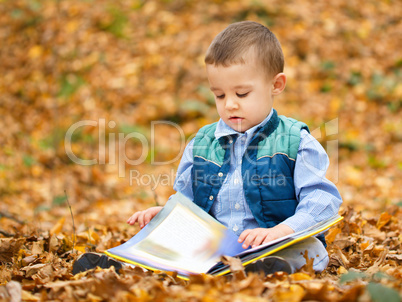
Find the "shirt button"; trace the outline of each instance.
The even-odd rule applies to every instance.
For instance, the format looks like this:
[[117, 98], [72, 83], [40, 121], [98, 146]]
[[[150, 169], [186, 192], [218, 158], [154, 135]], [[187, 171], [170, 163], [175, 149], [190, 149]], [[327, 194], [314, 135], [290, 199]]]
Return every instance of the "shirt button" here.
[[237, 225], [236, 225], [231, 229], [235, 232], [239, 230], [237, 229], [239, 229]]
[[243, 143], [246, 141], [246, 137], [242, 137], [241, 140]]
[[214, 200], [212, 199], [214, 198], [212, 194], [209, 198], [209, 200]]
[[234, 184], [239, 184], [240, 181], [237, 177], [234, 181]]
[[235, 209], [238, 210], [240, 209], [240, 204], [238, 203], [235, 204]]
[[233, 140], [231, 138], [229, 141], [229, 144], [232, 144]]
[[218, 174], [219, 177], [222, 177], [223, 175], [222, 171], [221, 173], [220, 171]]

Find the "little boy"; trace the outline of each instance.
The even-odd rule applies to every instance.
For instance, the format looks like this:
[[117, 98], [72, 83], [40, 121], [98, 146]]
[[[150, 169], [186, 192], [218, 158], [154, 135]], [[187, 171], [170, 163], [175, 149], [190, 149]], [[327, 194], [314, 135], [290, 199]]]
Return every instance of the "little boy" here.
[[[325, 176], [329, 161], [324, 149], [310, 134], [306, 124], [277, 114], [273, 108], [273, 99], [285, 89], [286, 77], [283, 72], [284, 60], [281, 46], [273, 33], [263, 25], [253, 22], [245, 21], [232, 24], [216, 36], [207, 51], [205, 62], [210, 88], [214, 95], [220, 120], [216, 123], [203, 127], [185, 149], [178, 171], [174, 186], [175, 191], [182, 193], [238, 235], [244, 248], [252, 247], [307, 228], [337, 213], [342, 200], [335, 186]], [[307, 249], [309, 258], [314, 258], [313, 268], [317, 271], [323, 271], [328, 263], [328, 255], [325, 248], [325, 240], [322, 235], [317, 238], [313, 237], [285, 249], [272, 256], [248, 265], [246, 271], [272, 273], [279, 270], [292, 273], [306, 263], [303, 255]], [[127, 222], [132, 225], [138, 222], [142, 229], [163, 207], [153, 207], [132, 215]]]
[[[285, 89], [286, 77], [283, 72], [284, 60], [281, 46], [273, 33], [266, 27], [255, 22], [246, 21], [231, 24], [215, 38], [207, 51], [205, 59], [207, 74], [211, 90], [215, 96], [216, 106], [221, 119], [216, 123], [203, 127], [185, 149], [173, 188], [188, 197], [203, 209], [236, 233], [246, 249], [307, 228], [337, 213], [342, 200], [334, 184], [324, 178], [329, 162], [328, 157], [321, 145], [310, 135], [306, 124], [277, 114], [273, 108], [273, 99]], [[323, 271], [328, 263], [328, 255], [325, 249], [325, 238], [319, 236], [320, 241], [314, 237], [276, 253], [276, 257], [249, 265], [246, 270], [263, 270], [266, 274], [278, 269], [293, 272], [305, 264], [304, 253], [306, 249], [310, 258], [314, 257], [314, 270]], [[126, 221], [131, 225], [138, 222], [142, 229], [162, 208], [154, 207], [147, 210], [135, 213]]]

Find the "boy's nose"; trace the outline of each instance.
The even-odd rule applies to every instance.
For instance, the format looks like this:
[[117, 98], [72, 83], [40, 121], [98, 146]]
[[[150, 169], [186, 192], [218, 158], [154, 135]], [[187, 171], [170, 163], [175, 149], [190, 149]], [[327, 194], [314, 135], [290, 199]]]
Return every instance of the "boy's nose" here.
[[228, 97], [226, 100], [225, 107], [227, 110], [237, 109], [238, 107], [238, 105], [236, 101], [231, 98]]

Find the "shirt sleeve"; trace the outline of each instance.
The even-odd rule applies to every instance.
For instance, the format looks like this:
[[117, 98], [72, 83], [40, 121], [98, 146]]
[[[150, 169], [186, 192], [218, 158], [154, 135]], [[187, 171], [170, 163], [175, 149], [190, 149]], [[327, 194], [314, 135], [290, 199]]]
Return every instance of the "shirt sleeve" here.
[[194, 139], [192, 139], [185, 149], [178, 168], [175, 181], [173, 187], [174, 190], [181, 193], [191, 200], [193, 201], [194, 197], [193, 196], [191, 172], [193, 164], [193, 151]]
[[298, 203], [295, 214], [284, 221], [282, 223], [290, 227], [296, 232], [303, 230], [338, 213], [339, 208], [342, 202], [342, 199], [335, 185], [325, 177], [329, 164], [329, 158], [321, 144], [310, 134], [305, 129], [301, 129], [301, 139], [295, 165], [294, 176], [294, 180], [295, 192]]

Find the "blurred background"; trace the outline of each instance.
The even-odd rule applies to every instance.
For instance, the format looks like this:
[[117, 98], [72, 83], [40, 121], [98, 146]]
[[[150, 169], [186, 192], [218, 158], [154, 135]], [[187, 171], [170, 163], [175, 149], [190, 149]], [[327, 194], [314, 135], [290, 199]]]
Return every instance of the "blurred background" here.
[[[389, 207], [402, 205], [402, 114], [401, 54], [402, 6], [400, 1], [370, 1], [350, 0], [328, 1], [267, 1], [245, 0], [239, 1], [137, 0], [117, 1], [105, 0], [89, 1], [20, 0], [0, 2], [0, 198], [0, 229], [5, 233], [35, 233], [65, 223], [65, 231], [72, 230], [65, 190], [75, 216], [78, 233], [94, 226], [122, 226], [132, 213], [157, 203], [162, 205], [173, 192], [172, 185], [184, 143], [204, 125], [219, 120], [205, 74], [204, 55], [212, 39], [230, 23], [245, 20], [257, 21], [269, 27], [277, 36], [283, 47], [288, 84], [284, 93], [275, 100], [274, 106], [279, 113], [307, 122], [314, 135], [328, 151], [331, 162], [327, 177], [336, 183], [347, 206], [374, 216]], [[66, 154], [65, 134], [79, 121], [91, 121], [96, 124], [77, 127], [67, 147], [80, 159], [96, 160], [97, 164], [84, 166], [76, 163]], [[171, 125], [159, 124], [152, 129], [152, 121], [168, 121], [179, 124], [183, 134]], [[141, 164], [119, 163], [119, 152], [131, 160], [143, 159]], [[130, 180], [130, 169], [138, 172], [137, 176], [149, 175], [140, 183]], [[147, 139], [147, 145], [137, 139], [123, 139], [133, 133]], [[28, 223], [22, 225], [16, 220], [4, 218], [6, 214]], [[154, 161], [171, 163], [155, 166]]]

